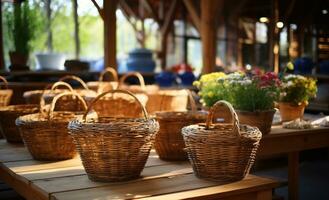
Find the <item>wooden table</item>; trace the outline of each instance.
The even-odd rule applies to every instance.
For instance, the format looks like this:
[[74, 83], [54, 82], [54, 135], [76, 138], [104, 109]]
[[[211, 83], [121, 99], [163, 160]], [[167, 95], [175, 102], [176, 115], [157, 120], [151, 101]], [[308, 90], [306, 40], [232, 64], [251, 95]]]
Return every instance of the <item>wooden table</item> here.
[[299, 197], [298, 192], [299, 194], [298, 186], [299, 188], [299, 152], [305, 150], [320, 148], [329, 147], [329, 127], [323, 128], [307, 129], [303, 130], [291, 129], [283, 129], [280, 124], [279, 126], [272, 126], [272, 131], [268, 134], [263, 136], [258, 154], [259, 157], [271, 155], [284, 153], [288, 154], [288, 181], [289, 199], [293, 200], [297, 200]]
[[105, 183], [93, 182], [89, 180], [86, 174], [79, 158], [57, 162], [42, 162], [33, 160], [23, 145], [11, 145], [0, 139], [0, 178], [15, 189], [17, 192], [27, 199], [40, 200], [49, 199], [66, 200], [101, 199], [129, 199], [133, 198], [144, 199], [223, 199], [248, 200], [246, 199], [264, 200], [271, 200], [272, 196], [272, 189], [278, 186], [278, 182], [272, 179], [259, 177], [251, 175], [247, 176], [244, 180], [228, 184], [213, 182], [196, 178], [193, 173], [189, 162], [167, 162], [160, 160], [154, 152], [152, 152], [140, 179], [132, 181], [119, 183]]

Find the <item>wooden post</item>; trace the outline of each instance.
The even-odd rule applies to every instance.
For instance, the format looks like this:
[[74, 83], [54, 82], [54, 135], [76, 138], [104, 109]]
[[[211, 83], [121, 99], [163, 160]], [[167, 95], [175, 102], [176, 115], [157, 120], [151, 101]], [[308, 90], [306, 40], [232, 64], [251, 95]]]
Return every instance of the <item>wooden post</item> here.
[[298, 200], [299, 198], [299, 152], [290, 152], [288, 156], [288, 181], [289, 179], [288, 186], [289, 200]]
[[0, 70], [5, 69], [4, 56], [3, 41], [2, 23], [2, 2], [0, 2]]
[[116, 57], [116, 10], [119, 0], [115, 0], [107, 1], [109, 0], [104, 0], [103, 3], [104, 26], [104, 67], [112, 67], [116, 69], [117, 68]]
[[204, 73], [208, 73], [213, 72], [215, 68], [215, 64], [217, 44], [217, 38], [216, 40], [217, 31], [216, 14], [218, 17], [219, 8], [219, 4], [222, 3], [222, 0], [202, 0], [201, 3], [201, 32], [200, 32], [202, 43], [203, 66], [203, 68], [202, 72]]
[[74, 25], [74, 33], [75, 49], [75, 58], [78, 59], [79, 59], [80, 53], [80, 44], [79, 31], [79, 27], [78, 10], [78, 4], [77, 0], [73, 0], [73, 9]]
[[45, 1], [46, 7], [45, 5], [46, 10], [47, 20], [46, 26], [47, 30], [47, 48], [49, 52], [52, 52], [53, 50], [53, 42], [51, 26], [52, 16], [51, 4], [51, 0], [47, 0]]
[[277, 23], [279, 19], [279, 9], [278, 0], [272, 0], [272, 20], [270, 20], [269, 27], [269, 35], [268, 39], [269, 49], [269, 65], [271, 69], [272, 67], [274, 72], [279, 72], [279, 28], [277, 27]]

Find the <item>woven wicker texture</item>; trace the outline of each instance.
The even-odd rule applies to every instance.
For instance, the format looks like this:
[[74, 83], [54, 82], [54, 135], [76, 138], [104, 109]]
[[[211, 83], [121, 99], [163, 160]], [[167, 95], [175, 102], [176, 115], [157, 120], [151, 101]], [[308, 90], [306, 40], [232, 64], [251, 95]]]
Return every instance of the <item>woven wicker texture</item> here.
[[[63, 97], [58, 100], [56, 104], [55, 111], [85, 111], [83, 103], [75, 96], [73, 95], [69, 95]], [[64, 82], [60, 81], [58, 82], [57, 82], [53, 85], [52, 86], [50, 92], [46, 91], [43, 95], [45, 102], [47, 103], [51, 102], [54, 97], [59, 94], [63, 92], [64, 91], [56, 91], [56, 88], [60, 86], [66, 86], [70, 91], [71, 92], [75, 92], [79, 94], [80, 96], [84, 97], [88, 95], [96, 95], [96, 93], [95, 92], [88, 89], [79, 89], [73, 90], [71, 86]]]
[[[109, 182], [123, 181], [138, 178], [144, 167], [154, 140], [155, 135], [159, 128], [158, 122], [154, 119], [150, 119], [145, 108], [133, 94], [127, 91], [119, 90], [113, 90], [99, 95], [88, 108], [88, 111], [80, 118], [74, 121], [70, 122], [69, 127], [70, 133], [73, 137], [84, 167], [90, 180], [96, 181]], [[90, 118], [87, 114], [92, 108], [95, 102], [96, 102], [104, 96], [111, 93], [123, 93], [131, 95], [139, 104], [144, 114], [144, 118], [114, 118], [106, 117]]]
[[[73, 89], [70, 85], [64, 82], [55, 82], [57, 83], [47, 85], [44, 90], [33, 90], [24, 92], [23, 96], [27, 104], [39, 104], [42, 96], [45, 94], [47, 94], [51, 93], [55, 96], [64, 92], [72, 91]], [[51, 103], [52, 98], [48, 98], [46, 101], [47, 104]], [[62, 87], [65, 89], [58, 89], [58, 87]], [[50, 89], [51, 88], [53, 89]]]
[[[207, 119], [206, 124], [200, 125], [191, 125], [183, 128], [182, 132], [189, 158], [196, 176], [202, 178], [218, 181], [235, 181], [243, 179], [248, 174], [251, 167], [254, 162], [261, 137], [261, 132], [256, 128], [245, 125], [239, 125], [239, 121], [235, 112], [231, 104], [225, 101], [218, 101], [210, 110]], [[217, 108], [223, 107], [223, 106], [227, 107], [232, 116], [232, 123], [218, 123], [212, 124], [214, 114]]]
[[[77, 113], [65, 111], [53, 111], [56, 105], [56, 102], [61, 98], [70, 95], [75, 95], [82, 103], [84, 101], [83, 98], [76, 93], [65, 92], [54, 97], [50, 107], [49, 112], [45, 113], [42, 112], [40, 113], [25, 115], [20, 117], [16, 120], [16, 124], [19, 128], [22, 137], [24, 142], [34, 159], [39, 160], [63, 160], [73, 158], [76, 154], [75, 146], [74, 146], [72, 138], [69, 136], [67, 128], [69, 121], [74, 120]], [[83, 103], [86, 111], [87, 105]]]
[[[117, 89], [119, 82], [118, 75], [115, 69], [111, 68], [112, 67], [107, 67], [100, 75], [98, 81], [88, 82], [87, 85], [91, 90], [95, 91], [99, 94], [100, 94], [107, 91]], [[104, 77], [108, 74], [112, 77], [111, 81], [104, 81]]]
[[14, 105], [2, 107], [0, 107], [0, 128], [2, 135], [6, 138], [7, 142], [16, 143], [22, 143], [23, 141], [17, 128], [15, 124], [15, 120], [20, 116], [35, 113], [39, 111], [39, 106], [36, 104], [27, 104], [25, 105]]
[[156, 135], [154, 147], [160, 158], [166, 160], [187, 160], [187, 154], [185, 150], [184, 152], [185, 144], [181, 133], [181, 129], [186, 126], [203, 122], [206, 120], [207, 113], [205, 112], [197, 111], [194, 99], [191, 93], [188, 90], [191, 108], [191, 111], [177, 112], [161, 111], [163, 112], [156, 112], [156, 118], [160, 125], [159, 133]]
[[[0, 76], [0, 82], [3, 82], [3, 85], [4, 89], [0, 89], [0, 107], [9, 105], [13, 92], [13, 90], [9, 89], [8, 88], [8, 83], [6, 79], [4, 77]], [[2, 86], [1, 84], [0, 86]]]

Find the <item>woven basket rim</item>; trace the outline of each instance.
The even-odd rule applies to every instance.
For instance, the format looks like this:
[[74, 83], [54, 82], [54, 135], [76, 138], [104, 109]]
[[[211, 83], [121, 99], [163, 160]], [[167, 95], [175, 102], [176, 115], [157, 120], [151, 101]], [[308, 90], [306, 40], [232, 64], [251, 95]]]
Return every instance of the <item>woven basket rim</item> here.
[[0, 113], [17, 113], [15, 112], [23, 113], [27, 113], [31, 112], [31, 110], [39, 109], [39, 105], [37, 104], [21, 104], [17, 105], [12, 105], [1, 107], [0, 108]]
[[[43, 123], [47, 122], [58, 123], [67, 123], [70, 121], [75, 119], [78, 113], [66, 111], [53, 111], [53, 115], [52, 119], [49, 120], [48, 116], [43, 113], [36, 113], [24, 115], [17, 118], [17, 122], [22, 123]], [[81, 114], [80, 112], [79, 114]]]
[[[152, 122], [157, 121], [154, 117], [149, 117], [149, 119], [145, 119], [144, 117], [137, 118], [133, 118], [115, 117], [98, 117], [98, 118], [93, 120], [93, 118], [90, 119], [89, 120], [87, 115], [87, 120], [83, 120], [82, 117], [82, 115], [77, 115], [76, 119], [71, 121], [74, 122], [72, 123], [87, 125], [95, 125], [93, 124], [101, 125], [118, 124], [133, 122], [140, 123], [148, 123]], [[104, 121], [104, 120], [109, 120], [105, 122]], [[107, 122], [110, 121], [112, 122]]]
[[155, 113], [156, 118], [165, 121], [175, 121], [178, 119], [183, 119], [192, 118], [190, 119], [197, 118], [204, 118], [206, 121], [207, 113], [206, 111], [193, 111], [189, 110], [187, 111], [160, 111]]

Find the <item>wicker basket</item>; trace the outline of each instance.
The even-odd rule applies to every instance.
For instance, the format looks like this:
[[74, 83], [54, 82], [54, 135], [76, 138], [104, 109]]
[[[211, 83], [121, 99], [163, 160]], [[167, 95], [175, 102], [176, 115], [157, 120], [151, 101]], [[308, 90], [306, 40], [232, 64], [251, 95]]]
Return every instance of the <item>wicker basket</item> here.
[[[75, 146], [74, 146], [72, 138], [69, 136], [67, 128], [69, 121], [75, 119], [77, 113], [64, 111], [53, 111], [55, 107], [57, 101], [61, 98], [65, 96], [71, 95], [75, 95], [81, 102], [85, 102], [82, 97], [75, 93], [66, 92], [56, 96], [53, 100], [49, 112], [45, 113], [42, 112], [40, 113], [25, 115], [20, 117], [16, 120], [16, 124], [19, 128], [22, 137], [24, 142], [34, 159], [39, 160], [63, 160], [73, 158], [76, 154]], [[87, 105], [83, 103], [85, 105], [85, 109], [87, 109]]]
[[[117, 88], [119, 83], [118, 75], [115, 69], [108, 67], [101, 73], [98, 81], [88, 82], [87, 85], [91, 90], [95, 91], [99, 94], [107, 91], [112, 90]], [[113, 79], [112, 81], [106, 82], [104, 80], [104, 76], [107, 74], [111, 74], [111, 75]]]
[[[248, 173], [255, 159], [257, 151], [262, 134], [257, 128], [245, 125], [239, 125], [239, 121], [235, 112], [231, 104], [225, 101], [218, 101], [210, 110], [206, 123], [202, 125], [191, 125], [183, 128], [182, 132], [186, 146], [187, 153], [195, 174], [198, 177], [218, 181], [235, 181], [243, 179]], [[212, 124], [214, 112], [222, 106], [227, 107], [232, 116], [232, 123], [218, 123]]]
[[186, 126], [203, 122], [206, 120], [206, 112], [197, 111], [196, 104], [190, 91], [189, 94], [190, 103], [191, 107], [191, 111], [177, 112], [167, 112], [169, 111], [156, 112], [156, 118], [160, 124], [160, 128], [158, 134], [156, 135], [154, 147], [160, 158], [166, 160], [187, 160], [187, 154], [185, 150], [184, 152], [185, 144], [181, 133], [181, 129]]
[[18, 129], [17, 128], [15, 124], [15, 120], [20, 116], [35, 113], [39, 111], [39, 106], [36, 104], [25, 104], [21, 105], [13, 105], [4, 107], [0, 107], [0, 126], [2, 135], [6, 138], [7, 142], [14, 143], [21, 143], [23, 142]]
[[9, 105], [10, 101], [11, 98], [13, 94], [13, 90], [9, 89], [8, 88], [8, 83], [6, 79], [4, 77], [0, 76], [0, 81], [4, 82], [3, 83], [3, 85], [5, 89], [0, 89], [0, 107]]
[[[145, 93], [149, 94], [150, 93], [154, 93], [158, 91], [159, 90], [159, 86], [155, 85], [146, 85], [143, 76], [138, 72], [129, 72], [121, 77], [118, 88], [125, 90], [127, 90], [135, 94], [138, 93]], [[130, 77], [136, 77], [138, 80], [140, 85], [126, 85], [125, 82], [128, 78], [132, 78]]]
[[[51, 93], [55, 96], [59, 94], [64, 92], [73, 91], [73, 88], [68, 84], [64, 82], [55, 82], [57, 83], [47, 85], [44, 90], [33, 90], [24, 92], [23, 96], [27, 104], [39, 104], [40, 101], [42, 96], [46, 93], [47, 94]], [[51, 100], [53, 99], [48, 98], [46, 102], [47, 103], [51, 103]], [[57, 88], [61, 86], [65, 88], [66, 89], [59, 89]], [[49, 88], [54, 88], [52, 89]]]
[[[150, 119], [145, 108], [139, 100], [131, 92], [120, 90], [112, 90], [98, 96], [89, 107], [87, 112], [80, 119], [70, 122], [69, 126], [68, 126], [82, 160], [83, 165], [87, 173], [90, 180], [96, 181], [109, 182], [124, 181], [138, 178], [145, 165], [147, 159], [154, 140], [154, 137], [159, 128], [158, 122], [154, 119]], [[107, 94], [112, 93], [119, 93], [117, 92], [131, 95], [139, 104], [142, 108], [144, 118], [113, 118], [105, 117], [91, 118], [86, 116], [96, 102]]]

